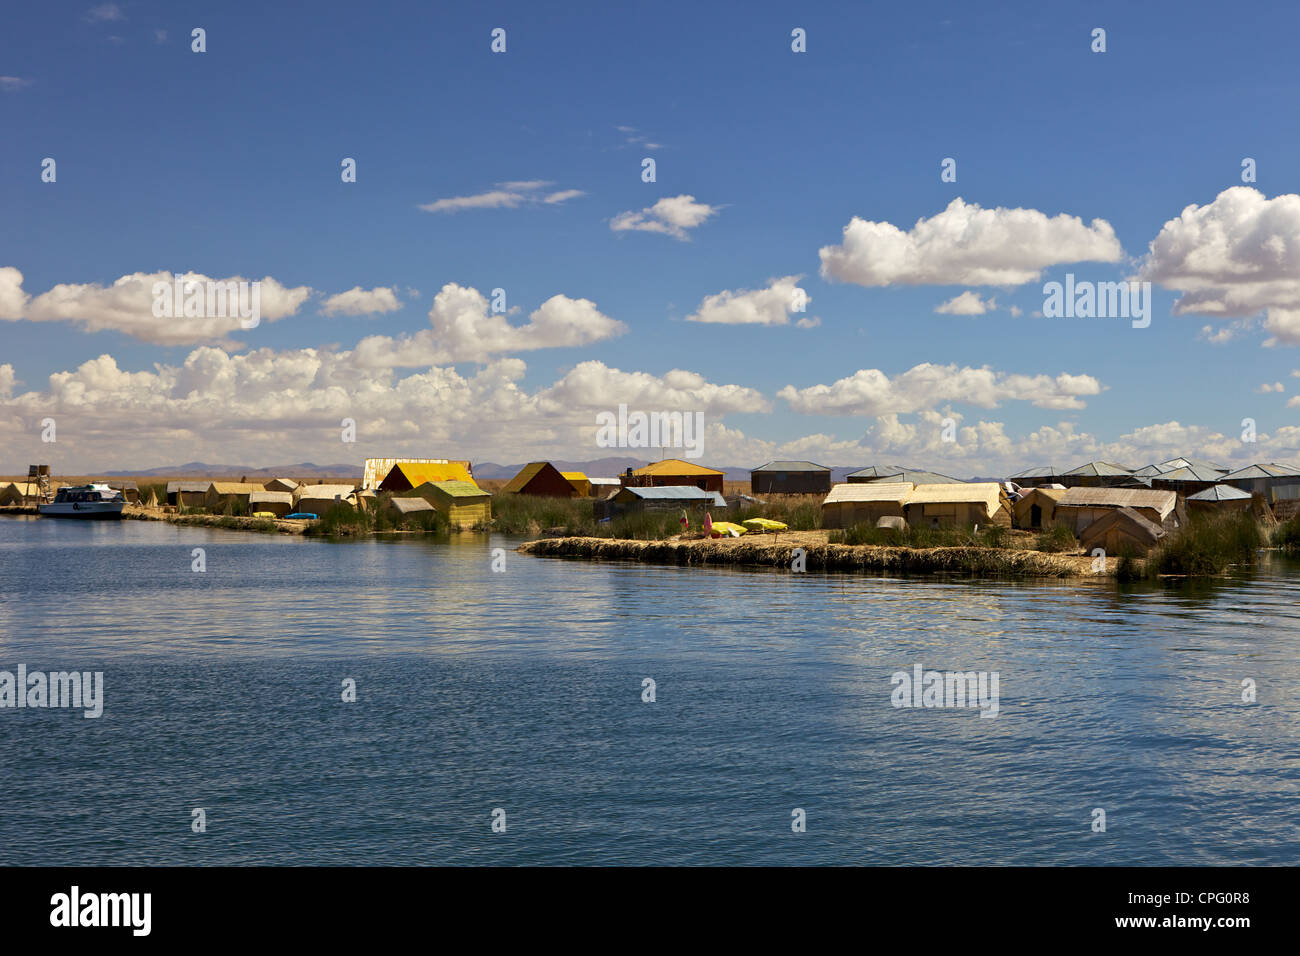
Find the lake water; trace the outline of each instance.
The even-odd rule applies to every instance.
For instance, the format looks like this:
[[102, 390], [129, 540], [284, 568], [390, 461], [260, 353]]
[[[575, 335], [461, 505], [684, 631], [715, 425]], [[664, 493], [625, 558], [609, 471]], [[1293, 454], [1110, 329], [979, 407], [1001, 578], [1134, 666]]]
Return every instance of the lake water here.
[[[0, 517], [0, 670], [104, 672], [104, 715], [88, 720], [77, 710], [0, 708], [0, 864], [1295, 864], [1300, 861], [1300, 566], [1272, 557], [1256, 575], [1208, 584], [1123, 589], [1108, 583], [972, 581], [585, 563], [515, 555], [513, 539], [482, 535], [339, 543], [139, 522], [93, 523]], [[894, 708], [892, 673], [924, 669], [999, 672], [1000, 714], [991, 720], [970, 709]], [[1242, 680], [1255, 680], [1257, 702], [1242, 704]], [[806, 833], [791, 832], [793, 809], [806, 811]], [[1106, 810], [1106, 832], [1092, 832], [1094, 807]], [[192, 832], [193, 809], [204, 808], [207, 832]], [[205, 549], [206, 572], [192, 571], [192, 549]], [[505, 571], [491, 570], [494, 547], [506, 548]], [[506, 833], [492, 832], [493, 809], [505, 810]], [[641, 701], [645, 677], [656, 681], [656, 702]], [[359, 699], [342, 702], [342, 681], [351, 678]]]

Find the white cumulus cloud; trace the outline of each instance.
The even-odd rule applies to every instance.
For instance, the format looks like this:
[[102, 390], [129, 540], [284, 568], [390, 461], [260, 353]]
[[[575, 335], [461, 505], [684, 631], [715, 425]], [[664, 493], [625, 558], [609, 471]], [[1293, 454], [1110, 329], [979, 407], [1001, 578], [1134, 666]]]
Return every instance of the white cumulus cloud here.
[[[770, 279], [767, 288], [751, 290], [727, 290], [705, 297], [696, 311], [687, 317], [687, 321], [704, 323], [746, 325], [787, 325], [793, 315], [799, 314], [812, 299], [798, 285], [801, 275]], [[800, 327], [809, 327], [818, 324], [816, 320], [800, 319]]]
[[722, 207], [697, 202], [694, 196], [684, 194], [659, 200], [653, 205], [640, 210], [620, 213], [611, 220], [610, 227], [612, 231], [643, 231], [664, 234], [686, 242], [689, 238], [689, 230], [694, 229], [719, 212]]
[[[75, 322], [88, 332], [117, 331], [150, 343], [164, 345], [211, 343], [229, 343], [229, 334], [244, 331], [237, 307], [228, 298], [224, 309], [211, 307], [220, 301], [203, 302], [204, 315], [177, 315], [180, 305], [160, 316], [154, 314], [154, 285], [159, 284], [174, 287], [173, 274], [165, 272], [132, 274], [120, 277], [107, 286], [96, 283], [61, 283], [26, 302], [20, 315], [12, 314], [21, 292], [21, 274], [14, 270], [0, 270], [0, 319], [24, 319], [38, 322], [61, 321]], [[260, 321], [276, 321], [296, 313], [312, 292], [310, 286], [288, 287], [268, 275], [260, 280]], [[242, 277], [215, 279], [197, 272], [182, 273], [183, 300], [189, 297], [191, 289], [206, 292], [209, 282], [215, 286], [246, 282]], [[251, 287], [247, 301], [251, 304]]]
[[352, 289], [326, 298], [320, 307], [324, 314], [368, 315], [397, 311], [402, 307], [394, 287], [376, 287], [370, 290], [364, 290], [358, 285]]
[[843, 231], [843, 243], [820, 249], [822, 277], [871, 287], [895, 285], [985, 285], [1016, 286], [1036, 280], [1048, 266], [1083, 261], [1116, 262], [1123, 252], [1110, 224], [1099, 218], [1086, 225], [1079, 217], [1062, 214], [1052, 217], [1033, 209], [983, 208], [956, 198], [939, 215], [919, 220], [907, 233], [890, 223], [853, 218]]
[[978, 368], [922, 363], [892, 378], [878, 369], [864, 369], [828, 385], [822, 384], [800, 389], [788, 385], [777, 393], [796, 411], [807, 414], [858, 415], [877, 416], [925, 411], [948, 401], [992, 408], [1005, 401], [1026, 401], [1038, 407], [1058, 409], [1076, 409], [1086, 407], [1079, 397], [1099, 394], [1103, 387], [1094, 376], [1062, 373], [1057, 376], [1010, 374], [985, 367]]
[[1236, 186], [1223, 190], [1209, 205], [1187, 205], [1178, 218], [1167, 221], [1152, 242], [1140, 270], [1140, 277], [1182, 294], [1174, 307], [1174, 314], [1194, 314], [1230, 318], [1265, 312], [1264, 328], [1273, 335], [1266, 344], [1300, 344], [1300, 195], [1286, 194], [1269, 199], [1252, 187]]
[[984, 299], [977, 293], [971, 290], [966, 290], [959, 295], [937, 306], [935, 312], [941, 314], [967, 316], [983, 314], [996, 308], [996, 301], [992, 299]]
[[372, 336], [362, 340], [355, 349], [360, 362], [371, 367], [409, 367], [467, 362], [485, 362], [493, 355], [549, 348], [581, 346], [616, 336], [627, 330], [624, 324], [601, 313], [592, 301], [560, 295], [552, 296], [530, 314], [529, 321], [522, 325], [510, 325], [505, 314], [492, 312], [487, 298], [476, 289], [448, 282], [436, 296], [429, 313], [431, 328], [403, 337]]

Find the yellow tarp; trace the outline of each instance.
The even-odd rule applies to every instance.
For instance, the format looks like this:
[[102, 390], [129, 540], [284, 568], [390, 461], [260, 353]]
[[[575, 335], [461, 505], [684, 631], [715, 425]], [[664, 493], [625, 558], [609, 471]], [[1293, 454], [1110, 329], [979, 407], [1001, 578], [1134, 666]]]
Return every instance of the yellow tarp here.
[[788, 529], [788, 525], [782, 522], [764, 518], [753, 518], [743, 521], [744, 525], [754, 530], [777, 531]]
[[712, 537], [733, 536], [737, 536], [745, 534], [748, 529], [741, 525], [729, 522], [713, 522], [712, 527]]

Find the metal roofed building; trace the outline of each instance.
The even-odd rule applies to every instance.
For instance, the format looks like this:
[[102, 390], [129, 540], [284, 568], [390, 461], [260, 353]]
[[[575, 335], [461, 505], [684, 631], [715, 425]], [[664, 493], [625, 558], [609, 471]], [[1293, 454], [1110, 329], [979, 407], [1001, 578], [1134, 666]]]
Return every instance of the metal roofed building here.
[[644, 487], [689, 486], [708, 491], [722, 493], [724, 476], [723, 472], [679, 459], [666, 459], [661, 461], [652, 463], [638, 469], [629, 469], [622, 479], [624, 487]]
[[831, 468], [808, 461], [779, 460], [769, 462], [751, 471], [751, 492], [755, 494], [827, 494], [831, 489]]
[[1032, 466], [1010, 476], [1005, 479], [1023, 487], [1032, 487], [1058, 483], [1061, 476], [1065, 474], [1068, 469], [1061, 466], [1049, 465]]
[[607, 499], [594, 502], [596, 518], [612, 517], [626, 512], [647, 511], [678, 511], [683, 509], [702, 510], [709, 508], [726, 509], [726, 502], [720, 492], [709, 491], [691, 486], [671, 485], [647, 487], [623, 487]]
[[1249, 510], [1253, 501], [1253, 494], [1227, 484], [1216, 484], [1203, 491], [1187, 496], [1186, 503], [1190, 513], [1218, 513]]
[[908, 482], [914, 485], [931, 484], [963, 484], [960, 479], [924, 470], [910, 469], [894, 466], [872, 466], [849, 474], [846, 478], [847, 483], [868, 483], [877, 481], [888, 482]]
[[1101, 461], [1091, 461], [1073, 468], [1058, 477], [1058, 482], [1068, 487], [1117, 487], [1132, 479], [1132, 470], [1118, 464]]
[[1300, 466], [1283, 463], [1256, 463], [1226, 474], [1220, 479], [1221, 483], [1228, 484], [1253, 494], [1263, 494], [1272, 499], [1271, 490], [1279, 486], [1300, 485]]

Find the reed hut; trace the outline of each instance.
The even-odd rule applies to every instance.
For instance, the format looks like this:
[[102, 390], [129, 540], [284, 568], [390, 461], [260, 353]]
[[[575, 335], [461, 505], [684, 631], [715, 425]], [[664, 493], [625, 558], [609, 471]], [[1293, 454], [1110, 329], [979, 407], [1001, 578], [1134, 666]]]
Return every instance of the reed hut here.
[[212, 483], [208, 481], [172, 481], [167, 483], [166, 490], [167, 505], [186, 508], [195, 508], [206, 507], [208, 491]]
[[1016, 528], [1038, 530], [1053, 527], [1056, 504], [1068, 491], [1063, 488], [1029, 487], [1012, 505], [1013, 524]]
[[420, 480], [403, 488], [393, 488], [385, 490], [408, 490], [429, 481], [474, 481], [473, 469], [466, 460], [451, 458], [367, 458], [361, 474], [361, 489], [376, 491], [399, 464], [413, 468], [419, 468], [419, 473], [410, 473], [406, 477], [407, 483], [418, 476]]
[[951, 484], [919, 484], [905, 501], [905, 517], [911, 527], [952, 527], [998, 525], [1010, 528], [1011, 524], [1011, 511], [1009, 498], [999, 482], [967, 482]]
[[1208, 489], [1186, 497], [1186, 503], [1189, 514], [1218, 514], [1250, 510], [1253, 497], [1250, 492], [1225, 484], [1216, 484]]
[[624, 487], [661, 487], [684, 486], [722, 494], [725, 473], [679, 459], [665, 459], [634, 470], [629, 468], [622, 480]]
[[378, 496], [374, 490], [366, 489], [357, 489], [349, 497], [349, 503], [353, 505], [357, 510], [366, 511], [371, 511], [377, 506]]
[[501, 494], [518, 494], [547, 497], [571, 498], [576, 496], [575, 488], [555, 467], [547, 461], [527, 463], [501, 490]]
[[263, 486], [265, 491], [284, 492], [291, 494], [297, 490], [300, 484], [296, 481], [288, 478], [276, 477], [266, 481]]
[[210, 482], [205, 497], [205, 506], [211, 513], [223, 513], [228, 510], [237, 510], [241, 508], [248, 512], [249, 499], [253, 493], [264, 491], [261, 485], [241, 482]]
[[294, 496], [290, 492], [278, 491], [264, 491], [254, 492], [249, 495], [248, 506], [249, 513], [253, 514], [261, 512], [273, 514], [277, 517], [283, 517], [295, 510]]
[[264, 490], [251, 493], [248, 497], [247, 505], [249, 514], [264, 512], [272, 513], [277, 517], [283, 517], [294, 511], [293, 495], [289, 492]]
[[431, 513], [435, 511], [434, 507], [422, 497], [414, 496], [410, 497], [394, 497], [389, 499], [387, 506], [388, 510], [397, 517], [402, 518], [422, 513]]
[[1166, 533], [1165, 529], [1154, 523], [1132, 508], [1122, 507], [1109, 510], [1083, 530], [1080, 536], [1080, 542], [1085, 551], [1090, 552], [1099, 547], [1108, 555], [1116, 555], [1128, 552], [1141, 556], [1155, 546]]
[[[411, 490], [427, 482], [458, 480], [473, 483], [473, 479], [468, 461], [444, 460], [425, 460], [397, 460], [377, 485], [379, 490], [394, 492], [402, 492]], [[362, 488], [366, 489], [372, 487], [363, 482]], [[367, 469], [370, 465], [372, 460], [367, 460]]]
[[1183, 510], [1179, 507], [1177, 493], [1167, 490], [1119, 488], [1091, 488], [1073, 487], [1057, 501], [1054, 516], [1054, 524], [1067, 526], [1077, 537], [1092, 523], [1112, 511], [1122, 508], [1129, 508], [1157, 526], [1169, 531], [1185, 523]]
[[590, 480], [583, 472], [577, 471], [560, 472], [561, 474], [573, 487], [576, 497], [590, 497], [592, 493], [592, 486]]
[[337, 484], [325, 484], [309, 485], [303, 484], [299, 489], [295, 497], [295, 511], [321, 515], [333, 507], [339, 505], [355, 509], [352, 497], [354, 490], [353, 485]]
[[871, 482], [867, 483], [843, 483], [834, 486], [822, 504], [822, 527], [827, 528], [849, 528], [859, 525], [876, 526], [881, 517], [905, 518], [905, 504], [915, 487], [911, 482]]
[[828, 494], [831, 490], [831, 468], [808, 461], [779, 460], [769, 462], [751, 471], [751, 491], [755, 494]]
[[[15, 481], [0, 486], [0, 506], [25, 506], [38, 504], [43, 501], [41, 486], [37, 481]], [[56, 493], [61, 484], [51, 482], [49, 488], [52, 497]]]
[[491, 494], [471, 482], [458, 481], [431, 482], [420, 486], [415, 492], [446, 517], [451, 528], [470, 528], [480, 525], [486, 525], [491, 519]]
[[112, 480], [105, 482], [109, 487], [120, 492], [122, 496], [128, 503], [137, 504], [140, 502], [140, 494], [137, 482], [126, 480]]

